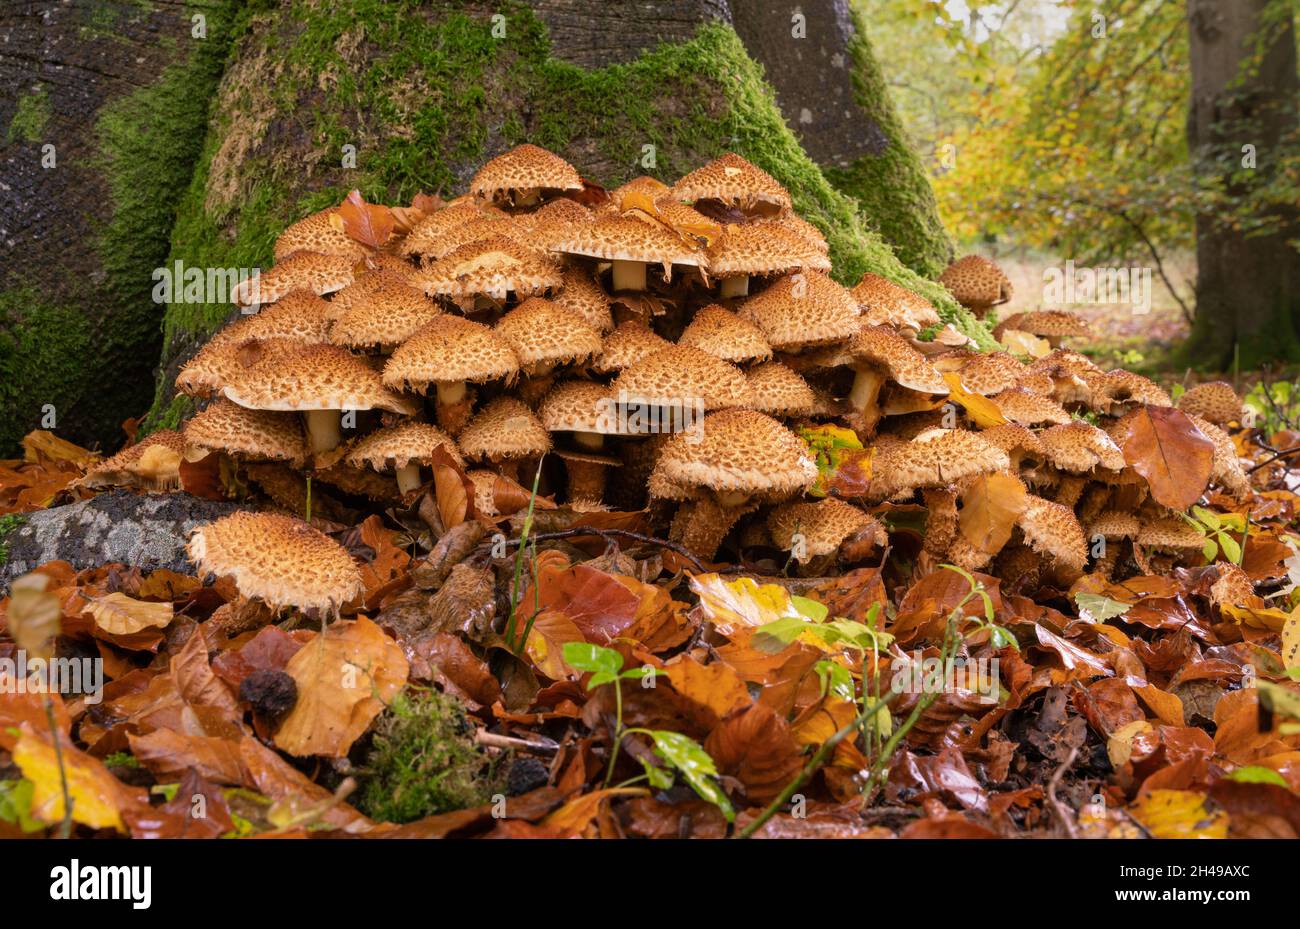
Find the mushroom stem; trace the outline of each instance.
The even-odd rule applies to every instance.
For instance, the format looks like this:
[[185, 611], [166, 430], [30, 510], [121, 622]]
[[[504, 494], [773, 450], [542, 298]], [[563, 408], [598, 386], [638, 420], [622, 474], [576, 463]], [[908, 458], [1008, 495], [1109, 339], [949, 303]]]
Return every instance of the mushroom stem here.
[[396, 468], [396, 480], [399, 492], [404, 496], [422, 484], [419, 464], [414, 461], [404, 466]]
[[602, 502], [606, 480], [606, 466], [598, 463], [569, 459], [565, 462], [568, 478], [567, 489], [570, 503], [579, 502], [598, 504]]
[[749, 292], [749, 274], [721, 278], [719, 297], [722, 299], [735, 298], [747, 296]]
[[593, 451], [599, 451], [603, 449], [604, 443], [604, 437], [599, 433], [580, 431], [576, 431], [574, 435], [575, 444], [585, 449]]
[[515, 206], [523, 208], [534, 206], [540, 202], [541, 196], [540, 188], [524, 188], [518, 190], [513, 201]]
[[437, 394], [435, 406], [435, 416], [439, 425], [452, 437], [458, 436], [469, 420], [472, 409], [472, 397], [469, 396], [465, 382], [454, 382], [446, 383], [438, 382], [437, 387]]
[[679, 542], [703, 560], [712, 560], [725, 537], [742, 513], [741, 509], [725, 507], [706, 495], [699, 500], [685, 503], [674, 517], [670, 530], [670, 539]]
[[647, 284], [646, 266], [644, 262], [620, 260], [615, 259], [612, 263], [612, 282], [614, 291], [645, 291]]
[[305, 425], [311, 451], [315, 454], [320, 454], [331, 450], [337, 446], [341, 440], [341, 410], [309, 410], [304, 413]]
[[862, 430], [869, 434], [873, 432], [882, 414], [877, 401], [885, 379], [880, 371], [872, 367], [855, 368], [855, 377], [848, 399]]
[[744, 506], [748, 501], [750, 495], [737, 491], [717, 493], [717, 501], [720, 506], [730, 509], [738, 509]]

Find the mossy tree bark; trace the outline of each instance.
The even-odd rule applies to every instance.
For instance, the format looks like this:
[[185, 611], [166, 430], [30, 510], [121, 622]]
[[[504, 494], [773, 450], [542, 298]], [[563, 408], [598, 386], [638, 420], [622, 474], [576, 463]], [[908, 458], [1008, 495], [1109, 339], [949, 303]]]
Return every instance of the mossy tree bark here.
[[[613, 186], [642, 173], [670, 180], [727, 150], [735, 150], [770, 171], [792, 191], [798, 211], [821, 228], [831, 244], [836, 277], [851, 284], [870, 269], [924, 293], [950, 318], [987, 344], [988, 335], [939, 288], [904, 266], [866, 220], [857, 201], [833, 186], [787, 125], [758, 64], [729, 24], [729, 8], [719, 0], [670, 0], [593, 4], [564, 0], [498, 4], [280, 0], [253, 14], [222, 79], [198, 170], [180, 204], [169, 257], [194, 267], [253, 268], [269, 264], [274, 237], [288, 222], [360, 189], [369, 200], [404, 202], [419, 191], [459, 194], [482, 161], [526, 140], [561, 153], [591, 179]], [[169, 389], [177, 367], [230, 315], [228, 303], [171, 303], [166, 314], [163, 363], [152, 426], [171, 424], [186, 410]]]
[[161, 338], [163, 307], [150, 302], [151, 274], [167, 255], [176, 202], [191, 178], [202, 143], [208, 104], [226, 55], [234, 4], [231, 0], [155, 3], [145, 0], [83, 4], [38, 0], [4, 4], [0, 15], [0, 141], [0, 454], [9, 457], [26, 431], [46, 425], [75, 440], [115, 447], [121, 440], [120, 422], [148, 410]]
[[[1230, 196], [1245, 196], [1253, 185], [1265, 185], [1300, 118], [1295, 36], [1291, 16], [1269, 22], [1265, 14], [1270, 0], [1190, 0], [1189, 18], [1192, 89], [1188, 137], [1199, 182], [1220, 187]], [[1277, 231], [1260, 235], [1208, 212], [1197, 217], [1196, 317], [1185, 353], [1187, 363], [1220, 371], [1235, 363], [1250, 369], [1270, 361], [1300, 362], [1300, 252], [1291, 244], [1300, 232], [1300, 210], [1293, 206], [1279, 210]], [[1246, 166], [1247, 153], [1253, 153], [1255, 163]]]

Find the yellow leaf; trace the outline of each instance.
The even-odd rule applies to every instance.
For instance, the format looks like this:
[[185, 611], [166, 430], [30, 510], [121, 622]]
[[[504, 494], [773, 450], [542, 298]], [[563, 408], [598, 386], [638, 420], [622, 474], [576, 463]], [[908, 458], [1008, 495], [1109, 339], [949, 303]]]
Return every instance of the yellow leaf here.
[[1290, 614], [1280, 609], [1273, 607], [1258, 608], [1247, 606], [1225, 604], [1220, 607], [1221, 611], [1235, 620], [1253, 628], [1270, 630], [1276, 632], [1281, 632], [1288, 621], [1292, 618]]
[[1153, 731], [1152, 725], [1145, 720], [1137, 720], [1122, 727], [1111, 734], [1107, 744], [1107, 752], [1113, 768], [1119, 768], [1128, 762], [1132, 754], [1133, 746], [1133, 740], [1140, 734], [1144, 734]]
[[58, 437], [49, 431], [36, 430], [27, 434], [22, 441], [25, 461], [37, 462], [43, 459], [51, 461], [66, 461], [83, 468], [87, 468], [99, 460], [99, 455]]
[[1229, 816], [1222, 810], [1212, 812], [1205, 807], [1206, 795], [1196, 791], [1157, 789], [1143, 795], [1129, 808], [1129, 812], [1156, 838], [1186, 839], [1197, 838], [1227, 838]]
[[1009, 329], [1002, 332], [1001, 343], [1011, 354], [1037, 359], [1044, 357], [1052, 352], [1050, 343], [1046, 340], [1020, 330]]
[[1282, 630], [1282, 644], [1281, 653], [1285, 667], [1289, 669], [1300, 666], [1300, 616], [1294, 612], [1287, 617]]
[[689, 577], [690, 586], [700, 599], [699, 605], [705, 619], [713, 624], [722, 635], [728, 635], [737, 627], [758, 627], [782, 618], [803, 616], [795, 607], [787, 588], [776, 584], [760, 585], [748, 576], [726, 581], [718, 573]]
[[648, 795], [649, 791], [643, 788], [626, 787], [599, 790], [576, 797], [551, 813], [542, 822], [543, 826], [566, 832], [580, 833], [597, 817], [601, 805], [605, 800], [621, 796]]
[[87, 611], [91, 614], [97, 627], [111, 635], [128, 635], [150, 628], [164, 628], [170, 624], [173, 618], [173, 604], [165, 602], [148, 602], [134, 599], [119, 592], [88, 601]]
[[962, 406], [980, 429], [1002, 425], [1008, 422], [994, 401], [969, 391], [963, 385], [958, 372], [944, 372], [943, 377], [950, 390], [948, 398]]
[[274, 735], [275, 746], [294, 755], [345, 756], [353, 743], [404, 685], [410, 669], [400, 647], [370, 620], [362, 616], [352, 622], [336, 622], [293, 655], [285, 669], [294, 680], [299, 694], [295, 705]]
[[977, 549], [991, 555], [1000, 551], [1009, 539], [1019, 517], [1024, 510], [1028, 499], [1025, 487], [1019, 480], [1009, 474], [993, 473], [980, 476], [970, 483], [962, 494], [963, 506], [959, 516], [959, 528], [964, 538]]
[[[72, 819], [95, 829], [112, 828], [122, 832], [127, 831], [120, 816], [120, 804], [123, 796], [121, 783], [96, 759], [64, 744], [61, 748], [69, 795], [72, 800]], [[60, 822], [65, 815], [62, 784], [58, 759], [54, 747], [24, 728], [12, 753], [14, 762], [22, 771], [25, 778], [33, 783], [31, 810], [32, 817], [51, 824]]]

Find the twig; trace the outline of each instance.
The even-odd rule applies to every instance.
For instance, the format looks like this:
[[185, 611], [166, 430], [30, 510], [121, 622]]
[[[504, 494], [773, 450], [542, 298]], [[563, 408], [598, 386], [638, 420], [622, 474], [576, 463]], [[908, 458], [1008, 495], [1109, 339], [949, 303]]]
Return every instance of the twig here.
[[1300, 446], [1295, 446], [1281, 450], [1258, 463], [1247, 469], [1246, 473], [1250, 474], [1280, 459], [1283, 459], [1300, 452]]
[[61, 748], [61, 734], [57, 725], [53, 701], [48, 691], [48, 685], [44, 697], [45, 709], [50, 730], [59, 773], [63, 800], [64, 813], [59, 830], [59, 838], [66, 839], [71, 836], [73, 806], [76, 801], [71, 796], [69, 790], [66, 771]]
[[476, 741], [480, 744], [494, 748], [511, 749], [533, 754], [554, 755], [558, 750], [558, 745], [550, 740], [540, 742], [488, 732], [480, 728], [476, 733]]
[[1055, 815], [1064, 828], [1069, 838], [1077, 838], [1077, 830], [1073, 822], [1056, 796], [1056, 790], [1064, 774], [1074, 764], [1079, 752], [1079, 746], [1072, 747], [1068, 756], [1065, 760], [1055, 771], [1049, 781], [1047, 791], [1049, 803]]
[[[689, 561], [702, 573], [709, 573], [710, 569], [685, 547], [677, 543], [629, 530], [578, 526], [552, 532], [532, 534], [529, 538], [535, 541], [546, 541], [587, 536], [597, 536], [605, 539], [620, 538], [660, 547], [673, 551]], [[506, 539], [504, 545], [519, 545], [520, 539]], [[734, 566], [722, 569], [721, 573], [730, 573], [738, 570]]]

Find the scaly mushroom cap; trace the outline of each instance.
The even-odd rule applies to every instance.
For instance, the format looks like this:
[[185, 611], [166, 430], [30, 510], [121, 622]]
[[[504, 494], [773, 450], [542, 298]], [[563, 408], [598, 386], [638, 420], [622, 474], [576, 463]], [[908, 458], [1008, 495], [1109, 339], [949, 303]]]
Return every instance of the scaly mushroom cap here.
[[887, 327], [867, 325], [860, 328], [841, 350], [851, 363], [858, 364], [865, 363], [887, 371], [890, 379], [901, 386], [921, 393], [947, 395], [949, 389], [940, 372], [905, 339]]
[[790, 210], [792, 203], [789, 192], [770, 175], [735, 153], [728, 153], [680, 178], [672, 188], [672, 194], [679, 199], [688, 201], [715, 200], [744, 209], [763, 208], [771, 212]]
[[776, 545], [783, 550], [791, 550], [794, 546], [795, 533], [802, 535], [803, 547], [802, 557], [796, 557], [796, 561], [804, 563], [814, 558], [835, 553], [846, 539], [875, 526], [883, 536], [883, 526], [873, 517], [840, 499], [829, 497], [816, 502], [803, 501], [784, 504], [776, 508], [768, 515], [767, 526]]
[[1211, 480], [1225, 488], [1229, 493], [1239, 496], [1250, 490], [1249, 478], [1242, 465], [1232, 438], [1222, 429], [1205, 419], [1195, 414], [1187, 413], [1188, 417], [1198, 429], [1208, 437], [1214, 445]]
[[680, 345], [669, 346], [624, 369], [613, 382], [611, 392], [619, 401], [651, 405], [673, 402], [693, 403], [698, 400], [708, 410], [749, 405], [751, 398], [749, 387], [744, 375], [738, 368], [699, 349]]
[[1176, 553], [1181, 551], [1202, 550], [1205, 544], [1205, 537], [1185, 520], [1177, 516], [1163, 516], [1144, 520], [1136, 540], [1138, 545]]
[[179, 467], [185, 448], [183, 433], [175, 430], [159, 430], [94, 466], [75, 485], [90, 488], [129, 485], [138, 486], [149, 490], [166, 491], [177, 489], [179, 484]]
[[1057, 310], [1045, 310], [1016, 313], [999, 322], [993, 331], [994, 338], [1000, 341], [1003, 332], [1010, 329], [1029, 333], [1036, 336], [1049, 337], [1085, 337], [1090, 338], [1095, 335], [1086, 322], [1075, 313]]
[[236, 343], [254, 339], [274, 339], [281, 338], [306, 343], [317, 343], [327, 341], [332, 317], [331, 303], [308, 291], [293, 291], [274, 303], [263, 307], [255, 314], [242, 314], [228, 325], [214, 333], [208, 344], [230, 341]]
[[1108, 540], [1123, 539], [1131, 539], [1138, 536], [1140, 529], [1140, 523], [1136, 516], [1131, 513], [1112, 510], [1108, 510], [1101, 513], [1092, 520], [1088, 527], [1089, 537], [1099, 535]]
[[657, 352], [672, 347], [671, 343], [659, 336], [642, 323], [631, 320], [619, 324], [604, 340], [600, 354], [593, 363], [592, 370], [605, 374], [621, 371], [639, 362]]
[[454, 440], [436, 426], [421, 422], [409, 422], [377, 430], [364, 437], [351, 449], [346, 458], [347, 463], [355, 467], [368, 466], [379, 472], [395, 468], [402, 468], [412, 463], [430, 464], [437, 448], [442, 446], [457, 464], [463, 466], [464, 460]]
[[830, 271], [831, 264], [825, 253], [804, 237], [775, 219], [742, 224], [726, 224], [724, 234], [707, 252], [707, 266], [709, 273], [716, 276], [781, 274], [802, 269]]
[[490, 235], [457, 248], [413, 276], [412, 283], [429, 295], [456, 298], [483, 295], [504, 302], [510, 293], [526, 296], [538, 294], [559, 287], [562, 280], [558, 266], [513, 239], [498, 235]]
[[1087, 559], [1087, 547], [1082, 528], [1073, 511], [1068, 507], [1029, 494], [1026, 505], [1018, 524], [1026, 541], [1037, 552], [1072, 570], [1082, 571]]
[[802, 271], [781, 277], [761, 292], [749, 298], [740, 306], [739, 315], [757, 324], [773, 349], [794, 351], [807, 346], [831, 343], [850, 338], [861, 325], [858, 304], [846, 289], [821, 272]]
[[187, 445], [209, 451], [222, 451], [249, 459], [287, 461], [299, 464], [305, 459], [307, 451], [300, 417], [287, 412], [249, 409], [225, 399], [219, 399], [185, 423], [183, 434]]
[[539, 418], [522, 402], [512, 397], [500, 397], [490, 403], [471, 419], [459, 436], [460, 447], [467, 458], [497, 461], [540, 456], [551, 449], [551, 437]]
[[1105, 373], [1083, 354], [1064, 349], [1058, 349], [1032, 363], [1029, 369], [1034, 374], [1047, 375], [1053, 382], [1051, 397], [1061, 404], [1082, 403], [1090, 406], [1106, 395], [1107, 383]]
[[467, 476], [473, 484], [475, 509], [478, 514], [483, 516], [492, 517], [499, 515], [495, 502], [495, 486], [500, 477], [496, 472], [480, 469], [467, 471]]
[[783, 226], [803, 239], [823, 255], [829, 254], [829, 246], [821, 230], [813, 224], [792, 211], [787, 211], [776, 217], [773, 221]]
[[1220, 381], [1199, 384], [1186, 391], [1178, 400], [1178, 408], [1187, 414], [1193, 414], [1218, 425], [1226, 425], [1234, 421], [1240, 422], [1244, 413], [1241, 399], [1229, 384]]
[[308, 252], [347, 258], [355, 262], [365, 257], [367, 249], [331, 223], [330, 217], [338, 212], [336, 208], [329, 208], [312, 214], [288, 226], [275, 241], [273, 252], [274, 261], [279, 262], [297, 252]]
[[897, 328], [919, 331], [928, 327], [941, 325], [942, 321], [937, 311], [931, 303], [919, 295], [877, 274], [866, 272], [858, 283], [849, 292], [862, 309], [864, 321], [876, 325], [884, 324]]
[[1029, 372], [1027, 367], [1006, 351], [971, 353], [958, 369], [963, 386], [970, 391], [987, 397], [1005, 390], [1021, 386], [1021, 382]]
[[224, 389], [225, 396], [239, 405], [254, 409], [287, 411], [383, 409], [402, 414], [414, 413], [417, 406], [413, 399], [403, 397], [384, 387], [378, 371], [340, 347], [326, 344], [306, 345], [291, 343], [276, 346], [233, 375]]
[[922, 488], [944, 486], [973, 475], [1005, 470], [1010, 466], [1007, 453], [977, 433], [961, 430], [932, 429], [907, 442], [897, 440], [877, 441], [870, 492], [873, 498], [886, 499]]
[[471, 200], [450, 205], [425, 217], [411, 231], [400, 244], [399, 251], [403, 256], [430, 259], [440, 258], [456, 247], [466, 243], [459, 235], [455, 245], [447, 246], [447, 241], [457, 229], [464, 225], [491, 219], [501, 220], [506, 218], [506, 214], [496, 209]]
[[382, 284], [374, 289], [367, 299], [354, 305], [335, 321], [330, 331], [330, 343], [360, 350], [376, 349], [388, 350], [404, 342], [429, 323], [443, 314], [442, 310], [419, 290], [393, 275], [382, 275]]
[[678, 340], [678, 344], [697, 348], [723, 360], [734, 363], [753, 361], [766, 361], [772, 357], [772, 350], [761, 330], [756, 324], [716, 304], [711, 304], [699, 310]]
[[268, 513], [238, 512], [196, 529], [192, 534], [186, 551], [201, 573], [232, 577], [241, 595], [261, 599], [276, 608], [293, 607], [333, 613], [362, 592], [364, 586], [360, 571], [344, 547], [298, 518]]
[[268, 352], [279, 351], [297, 342], [288, 338], [244, 339], [232, 336], [219, 340], [214, 338], [180, 368], [175, 383], [177, 390], [191, 397], [206, 397], [219, 393], [248, 367], [258, 361]]
[[568, 363], [593, 356], [601, 350], [602, 341], [599, 332], [577, 315], [544, 298], [533, 297], [527, 299], [503, 316], [494, 327], [495, 333], [511, 346], [521, 365], [526, 369], [531, 365]]
[[666, 277], [673, 264], [697, 266], [702, 262], [702, 253], [692, 249], [663, 225], [631, 216], [607, 215], [586, 224], [570, 228], [552, 247], [554, 251], [614, 261], [629, 261], [663, 265]]
[[1072, 420], [1070, 414], [1055, 401], [1020, 387], [1014, 387], [993, 394], [990, 398], [998, 407], [1003, 416], [1010, 421], [1025, 426], [1036, 426], [1050, 424], [1069, 424]]
[[318, 295], [335, 292], [353, 282], [357, 260], [352, 257], [299, 252], [289, 256], [256, 276], [241, 282], [231, 295], [235, 303], [242, 306], [273, 303], [295, 290], [306, 290]]
[[1043, 431], [1039, 437], [1046, 451], [1048, 459], [1058, 469], [1075, 473], [1088, 473], [1099, 467], [1114, 471], [1123, 470], [1126, 464], [1122, 451], [1104, 430], [1080, 420], [1074, 420], [1067, 423], [1053, 426]]
[[604, 335], [614, 329], [614, 324], [609, 297], [590, 274], [579, 268], [568, 268], [563, 271], [561, 286], [550, 299], [555, 304], [577, 314], [590, 325]]
[[1046, 450], [1042, 442], [1036, 434], [1024, 426], [1013, 422], [982, 430], [979, 434], [987, 441], [1010, 454], [1017, 451], [1037, 459], [1045, 458]]
[[513, 378], [519, 370], [519, 361], [508, 342], [487, 326], [458, 316], [444, 315], [434, 320], [397, 348], [385, 364], [382, 379], [385, 385], [395, 390], [413, 389], [424, 393], [431, 384], [464, 382], [479, 383], [500, 378]]
[[356, 276], [352, 283], [335, 293], [327, 303], [329, 320], [337, 320], [352, 309], [369, 301], [374, 293], [390, 287], [408, 286], [415, 269], [403, 263], [404, 269], [394, 269], [386, 268], [369, 270]]
[[989, 260], [977, 255], [969, 255], [956, 260], [944, 271], [939, 280], [959, 303], [968, 308], [984, 309], [1007, 302], [1011, 298], [1013, 290], [1010, 282], [998, 266]]
[[689, 433], [674, 433], [665, 444], [654, 470], [661, 476], [655, 487], [663, 481], [677, 488], [705, 488], [775, 499], [798, 493], [817, 479], [817, 468], [805, 442], [769, 416], [749, 410], [726, 410], [705, 416], [701, 435], [696, 442]]
[[595, 217], [591, 210], [571, 199], [561, 197], [550, 201], [531, 214], [524, 214], [516, 218], [526, 232], [521, 234], [527, 245], [542, 251], [550, 251], [574, 228], [592, 222]]
[[1116, 369], [1105, 373], [1105, 397], [1097, 399], [1107, 412], [1113, 413], [1129, 405], [1173, 406], [1169, 395], [1151, 380], [1135, 373], [1122, 369]]
[[551, 389], [541, 401], [538, 412], [544, 427], [550, 431], [577, 431], [601, 434], [610, 434], [608, 417], [603, 415], [610, 405], [611, 391], [607, 386], [589, 381], [574, 380], [560, 383]]
[[750, 408], [774, 416], [803, 416], [812, 415], [818, 406], [817, 396], [806, 380], [787, 366], [774, 361], [753, 366], [745, 372], [751, 395]]
[[546, 190], [581, 190], [583, 185], [577, 170], [563, 159], [547, 150], [531, 144], [524, 144], [493, 158], [483, 165], [471, 180], [469, 190], [474, 196], [491, 200], [516, 191], [535, 189]]

